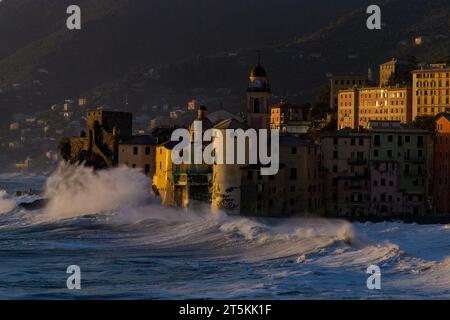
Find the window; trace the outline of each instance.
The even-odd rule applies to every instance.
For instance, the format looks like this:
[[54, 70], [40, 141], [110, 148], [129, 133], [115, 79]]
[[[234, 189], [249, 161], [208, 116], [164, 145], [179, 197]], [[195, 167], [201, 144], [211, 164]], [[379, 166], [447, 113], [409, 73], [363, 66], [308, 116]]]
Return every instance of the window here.
[[409, 174], [410, 170], [410, 168], [408, 164], [406, 164], [405, 167], [405, 174]]
[[374, 145], [379, 146], [380, 144], [380, 136], [379, 135], [375, 135], [374, 144]]
[[292, 152], [291, 150], [292, 154], [297, 154], [297, 148], [296, 147], [292, 147]]
[[252, 180], [253, 178], [253, 172], [252, 171], [248, 171], [247, 174], [247, 180]]
[[145, 150], [145, 155], [150, 155], [150, 147], [146, 147]]
[[290, 179], [292, 180], [296, 180], [297, 178], [297, 169], [295, 168], [291, 168], [290, 173]]
[[260, 101], [257, 97], [254, 101], [254, 113], [260, 113]]
[[425, 137], [421, 136], [418, 136], [417, 139], [417, 146], [421, 147], [424, 146], [424, 140], [423, 138]]
[[133, 153], [134, 155], [138, 155], [138, 147], [133, 147]]
[[333, 159], [338, 159], [338, 151], [333, 151]]

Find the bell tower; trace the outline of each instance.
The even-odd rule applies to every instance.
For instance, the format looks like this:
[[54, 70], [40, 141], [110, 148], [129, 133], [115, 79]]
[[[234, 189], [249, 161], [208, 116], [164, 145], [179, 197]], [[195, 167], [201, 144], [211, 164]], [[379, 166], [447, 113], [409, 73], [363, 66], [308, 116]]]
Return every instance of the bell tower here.
[[252, 70], [251, 70], [248, 83], [247, 96], [247, 124], [250, 128], [261, 129], [270, 129], [270, 99], [272, 95], [271, 89], [265, 69], [261, 65], [259, 56], [258, 62]]

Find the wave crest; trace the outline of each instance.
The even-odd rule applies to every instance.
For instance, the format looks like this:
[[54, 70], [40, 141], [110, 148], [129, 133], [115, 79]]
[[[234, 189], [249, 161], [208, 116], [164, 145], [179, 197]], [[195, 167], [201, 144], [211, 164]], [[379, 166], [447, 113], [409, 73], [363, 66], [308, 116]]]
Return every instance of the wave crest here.
[[61, 163], [57, 170], [47, 179], [44, 196], [49, 201], [44, 211], [45, 216], [52, 218], [68, 218], [111, 211], [129, 205], [143, 203], [150, 195], [151, 180], [141, 173], [140, 171], [124, 167], [101, 171], [95, 171], [91, 168], [87, 168], [81, 165], [77, 166]]

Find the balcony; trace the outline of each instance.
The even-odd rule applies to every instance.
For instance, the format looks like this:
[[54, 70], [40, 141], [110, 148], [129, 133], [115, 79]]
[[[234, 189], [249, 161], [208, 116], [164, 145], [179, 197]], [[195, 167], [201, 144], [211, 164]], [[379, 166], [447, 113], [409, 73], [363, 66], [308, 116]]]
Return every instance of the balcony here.
[[178, 186], [184, 186], [189, 185], [194, 186], [207, 185], [210, 183], [212, 175], [212, 167], [207, 165], [190, 165], [188, 166], [174, 166], [173, 170], [174, 184]]
[[179, 186], [186, 186], [188, 181], [187, 174], [174, 174], [174, 185]]

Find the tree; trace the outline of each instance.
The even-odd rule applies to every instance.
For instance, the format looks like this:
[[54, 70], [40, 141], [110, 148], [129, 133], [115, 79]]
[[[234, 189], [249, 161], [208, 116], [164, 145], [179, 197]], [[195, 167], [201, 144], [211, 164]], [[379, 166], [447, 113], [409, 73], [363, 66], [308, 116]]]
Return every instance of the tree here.
[[390, 86], [394, 86], [398, 84], [409, 85], [413, 84], [412, 83], [412, 77], [411, 73], [412, 71], [417, 69], [418, 67], [418, 62], [416, 57], [412, 55], [408, 55], [405, 60], [406, 60], [406, 65], [395, 72], [390, 76], [388, 83]]
[[320, 88], [313, 104], [312, 112], [313, 118], [324, 118], [326, 113], [327, 113], [331, 112], [330, 107], [330, 85], [328, 84], [324, 85]]
[[435, 116], [417, 116], [413, 123], [416, 127], [426, 130], [434, 134], [436, 133], [436, 125]]

